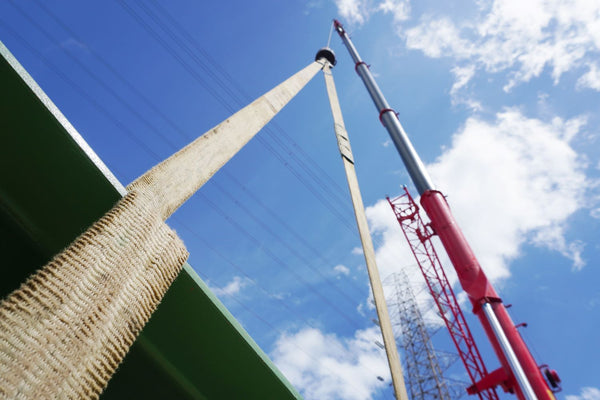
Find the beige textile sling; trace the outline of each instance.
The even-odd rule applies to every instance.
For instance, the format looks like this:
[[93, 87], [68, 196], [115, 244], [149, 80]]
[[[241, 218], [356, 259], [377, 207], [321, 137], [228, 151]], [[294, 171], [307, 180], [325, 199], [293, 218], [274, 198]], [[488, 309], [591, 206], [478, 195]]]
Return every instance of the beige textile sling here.
[[105, 215], [69, 246], [0, 303], [0, 398], [20, 399], [97, 398], [181, 269], [188, 255], [183, 243], [164, 221], [230, 159], [299, 92], [322, 67], [324, 61], [312, 63], [169, 158], [156, 166], [128, 186], [128, 193]]
[[378, 317], [394, 388], [394, 395], [397, 400], [408, 400], [405, 382], [387, 306], [376, 262], [375, 252], [370, 233], [354, 164], [354, 160], [347, 131], [345, 127], [331, 70], [332, 65], [327, 63], [323, 69], [325, 81], [334, 123], [334, 129], [345, 171], [365, 260], [370, 283]]

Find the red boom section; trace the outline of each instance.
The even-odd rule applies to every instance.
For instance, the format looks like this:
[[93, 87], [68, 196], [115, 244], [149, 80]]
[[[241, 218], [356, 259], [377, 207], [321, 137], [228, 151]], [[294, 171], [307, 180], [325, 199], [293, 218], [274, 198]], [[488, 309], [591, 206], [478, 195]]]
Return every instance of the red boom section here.
[[[440, 262], [431, 239], [434, 234], [429, 225], [424, 223], [420, 215], [418, 206], [405, 188], [405, 194], [391, 200], [387, 198], [393, 210], [428, 286], [430, 292], [447, 327], [461, 359], [473, 384], [473, 388], [488, 375], [484, 364], [454, 293]], [[490, 399], [497, 400], [498, 397], [493, 387], [481, 390], [469, 390], [473, 394], [477, 393], [480, 399]]]
[[433, 190], [423, 192], [420, 202], [431, 221], [431, 226], [440, 239], [457, 273], [461, 285], [469, 297], [474, 307], [473, 311], [478, 316], [495, 351], [503, 367], [504, 374], [498, 374], [496, 383], [493, 379], [486, 380], [486, 384], [501, 384], [508, 391], [515, 392], [520, 399], [526, 398], [517, 382], [500, 344], [499, 339], [494, 333], [491, 326], [482, 309], [481, 304], [486, 303], [491, 303], [495, 315], [527, 378], [538, 400], [556, 400], [544, 379], [540, 370], [498, 296], [488, 280], [455, 220], [445, 199], [441, 192]]

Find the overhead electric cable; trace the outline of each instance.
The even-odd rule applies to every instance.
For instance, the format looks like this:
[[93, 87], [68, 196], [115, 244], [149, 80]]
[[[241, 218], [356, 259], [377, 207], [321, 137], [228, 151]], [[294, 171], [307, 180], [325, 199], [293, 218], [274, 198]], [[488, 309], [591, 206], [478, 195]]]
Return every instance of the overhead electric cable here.
[[[97, 82], [123, 104], [127, 106], [126, 108], [130, 111], [147, 126], [155, 130], [156, 133], [167, 141], [173, 150], [177, 150], [177, 146], [171, 142], [161, 133], [154, 128], [147, 119], [146, 119], [125, 102], [125, 100], [100, 79], [97, 75], [80, 62], [65, 51], [68, 57], [91, 76]], [[290, 246], [286, 244], [286, 247], [298, 257], [310, 268], [315, 272], [323, 277], [331, 286], [335, 290], [345, 298], [349, 300], [350, 299], [348, 295], [335, 285], [317, 269], [311, 266], [309, 261], [305, 258], [297, 251]], [[18, 11], [22, 12], [25, 17], [48, 38], [53, 40], [56, 44], [58, 42], [50, 33], [26, 15], [19, 7], [15, 5]], [[265, 227], [264, 223], [261, 223], [260, 219], [254, 216], [251, 211], [246, 209], [246, 211], [253, 219], [264, 227]], [[235, 198], [220, 185], [219, 189], [225, 192], [231, 198]], [[145, 99], [148, 104], [153, 105], [150, 101]], [[73, 34], [75, 38], [74, 32], [69, 30], [69, 33]], [[181, 131], [183, 136], [187, 137], [183, 131]], [[161, 159], [156, 156], [156, 160], [158, 161]], [[349, 283], [353, 283], [350, 279]]]
[[[198, 42], [170, 13], [155, 0], [150, 1], [158, 11], [158, 18], [165, 17], [179, 34], [190, 43], [195, 50], [202, 55], [205, 60], [212, 66], [214, 71], [223, 76], [226, 82], [227, 82], [240, 93], [244, 104], [252, 99], [252, 98], [235, 79], [228, 74], [224, 65], [215, 60], [211, 55], [200, 46]], [[294, 140], [276, 121], [272, 121], [269, 127], [266, 127], [269, 134], [271, 128], [277, 131], [278, 135], [286, 138], [291, 144], [295, 151], [308, 161], [308, 165], [315, 168], [317, 177], [327, 179], [327, 186], [335, 187], [338, 193], [345, 193], [345, 189], [325, 170], [300, 146]], [[344, 196], [340, 194], [340, 199], [344, 199]]]
[[[161, 16], [166, 16], [177, 31], [210, 63], [214, 66], [214, 70], [220, 72], [230, 84], [234, 86], [244, 97], [249, 98], [235, 81], [226, 73], [225, 68], [216, 62], [212, 58], [182, 26], [166, 10], [155, 1], [151, 1], [159, 12], [154, 14], [143, 2], [137, 1], [140, 7], [172, 40], [196, 62], [198, 66], [210, 75], [221, 89], [228, 87], [206, 64], [195, 55], [193, 50], [179, 39], [175, 33], [161, 20]], [[348, 204], [345, 197], [338, 192], [343, 191], [337, 182], [332, 179], [326, 171], [321, 170], [317, 173], [313, 172], [310, 166], [315, 166], [319, 168], [317, 163], [297, 145], [290, 136], [274, 122], [270, 125], [274, 125], [281, 135], [273, 135], [269, 127], [265, 127], [265, 131], [274, 142], [281, 146], [290, 158], [296, 161], [298, 165], [302, 168], [335, 203], [344, 205]], [[259, 136], [259, 141], [287, 167], [297, 179], [341, 221], [352, 234], [356, 234], [351, 219], [340, 214], [337, 207], [333, 205], [300, 174], [293, 170], [292, 166], [288, 163], [287, 158], [278, 155], [277, 150]], [[311, 162], [307, 163], [298, 160], [294, 151], [289, 150], [281, 140], [281, 136], [287, 137], [293, 144], [296, 149]], [[330, 186], [321, 181], [320, 176], [324, 176], [340, 190], [336, 192], [331, 191]], [[234, 95], [233, 100], [241, 104], [243, 100]], [[373, 239], [380, 247], [383, 243], [377, 238]], [[152, 29], [148, 24], [144, 24], [146, 29]], [[135, 13], [134, 9], [130, 8], [131, 12]], [[231, 90], [226, 91], [231, 94]]]
[[[265, 141], [259, 135], [258, 139], [271, 153], [275, 155], [292, 174], [340, 220], [353, 235], [357, 235], [350, 217], [340, 215], [337, 207], [328, 202], [312, 184], [295, 171], [285, 157], [278, 156], [277, 150]], [[301, 168], [335, 201], [336, 205], [346, 205], [347, 201], [341, 194], [332, 192], [328, 185], [321, 181], [320, 176], [326, 176], [338, 188], [343, 191], [337, 183], [326, 172], [321, 170], [319, 174], [313, 173], [306, 163], [298, 162]], [[169, 36], [175, 39], [178, 46], [188, 53], [194, 60], [198, 60], [189, 47], [176, 38], [176, 35], [160, 21], [160, 17], [151, 12], [143, 3], [138, 2], [147, 14], [164, 30], [169, 32]], [[172, 18], [167, 11], [155, 2], [154, 3], [159, 10], [161, 15], [165, 15], [169, 17], [172, 22], [194, 47], [199, 52], [207, 56], [209, 56], [186, 31]], [[281, 142], [280, 135], [272, 135], [267, 126], [265, 130], [273, 140], [281, 146], [286, 146]], [[307, 158], [312, 161], [308, 165], [318, 166], [301, 148], [294, 143], [297, 149]], [[226, 86], [216, 75], [211, 72], [210, 73], [220, 88]], [[297, 160], [294, 151], [284, 149], [290, 158]], [[227, 79], [243, 94], [243, 90], [239, 89], [239, 85], [234, 82], [232, 78]], [[277, 128], [281, 134], [293, 141], [283, 130], [273, 123]], [[204, 63], [200, 61], [199, 66], [205, 71], [209, 71]], [[224, 68], [218, 64], [215, 64], [217, 71], [223, 72]], [[381, 246], [382, 242], [378, 238], [374, 238], [375, 243]], [[144, 24], [145, 29], [152, 29], [148, 24]], [[234, 98], [235, 101], [241, 102], [240, 98]], [[127, 10], [135, 13], [135, 10], [131, 9]]]
[[[291, 308], [286, 301], [277, 296], [274, 296], [254, 279], [247, 274], [244, 269], [212, 245], [193, 229], [182, 221], [181, 219], [176, 216], [172, 219], [176, 220], [179, 225], [189, 232], [207, 248], [239, 272], [269, 298], [276, 301], [284, 307], [291, 314], [296, 316], [295, 320], [301, 321], [308, 326], [316, 330], [320, 330], [322, 329], [300, 315]], [[239, 299], [231, 293], [226, 293], [225, 295], [230, 297], [240, 303]], [[375, 372], [367, 365], [364, 367], [375, 374]], [[267, 319], [260, 317], [260, 320], [264, 322]], [[258, 316], [254, 311], [251, 311], [252, 314]], [[244, 307], [246, 310], [250, 311], [250, 308]], [[304, 352], [308, 354], [305, 348]], [[325, 368], [329, 369], [326, 365]], [[270, 323], [269, 326], [273, 326]]]
[[[231, 180], [249, 197], [272, 217], [276, 221], [295, 237], [297, 241], [302, 244], [311, 251], [313, 255], [321, 259], [326, 265], [332, 265], [335, 263], [328, 259], [319, 251], [291, 226], [284, 220], [275, 213], [258, 197], [254, 194], [242, 183], [230, 173], [228, 171], [224, 170], [222, 174]], [[365, 289], [358, 287], [356, 283], [349, 279], [345, 281], [355, 288], [361, 294]]]
[[[328, 277], [323, 274], [319, 268], [314, 266], [312, 261], [304, 256], [292, 246], [282, 239], [282, 237], [276, 233], [266, 224], [259, 218], [254, 215], [249, 209], [240, 202], [234, 198], [230, 199], [235, 203], [235, 205], [246, 213], [255, 223], [263, 228], [267, 232], [277, 241], [283, 245], [288, 251], [302, 261], [305, 266], [325, 280], [325, 281], [343, 297], [354, 306], [356, 303], [356, 299], [351, 298], [351, 297], [335, 285]], [[217, 182], [215, 181], [211, 184], [227, 196], [228, 192]]]
[[261, 242], [241, 225], [233, 219], [224, 211], [205, 195], [199, 191], [198, 196], [202, 198], [206, 203], [218, 213], [228, 222], [245, 235], [258, 247], [262, 249], [275, 263], [287, 269], [298, 281], [303, 283], [308, 288], [318, 297], [322, 300], [346, 320], [351, 325], [355, 328], [361, 329], [354, 319], [341, 310], [321, 293], [309, 283], [288, 264], [270, 250], [267, 248], [261, 246]]
[[77, 84], [67, 76], [44, 56], [26, 41], [25, 39], [9, 26], [0, 19], [0, 25], [5, 29], [26, 48], [39, 59], [44, 62], [44, 64], [77, 92], [80, 96], [88, 101], [103, 115], [122, 131], [135, 143], [158, 161], [162, 158], [145, 143], [141, 140], [128, 128], [97, 101], [86, 92]]
[[[124, 85], [139, 98], [156, 114], [169, 124], [172, 129], [183, 139], [187, 141], [192, 140], [192, 136], [188, 135], [178, 126], [158, 107], [157, 107], [127, 79], [116, 69], [91, 47], [86, 46], [86, 50], [104, 67], [108, 70], [118, 79], [120, 83]], [[64, 30], [75, 40], [80, 43], [83, 43], [80, 37], [67, 25], [59, 18], [40, 0], [34, 0], [34, 2]], [[15, 5], [13, 0], [13, 5]]]
[[[98, 84], [115, 98], [125, 109], [138, 118], [145, 126], [150, 131], [170, 145], [173, 150], [176, 150], [180, 147], [172, 141], [169, 137], [163, 134], [141, 114], [134, 108], [118, 93], [109, 85], [107, 84], [78, 59], [65, 50], [64, 52], [68, 58], [82, 69]], [[41, 25], [31, 18], [29, 14], [24, 12], [13, 0], [9, 0], [16, 10], [33, 25], [48, 38], [49, 38], [56, 43], [59, 42], [45, 29]]]
[[[182, 57], [178, 55], [174, 48], [169, 45], [135, 10], [122, 0], [117, 0], [124, 10], [132, 16], [149, 34], [191, 74], [193, 78], [197, 81], [229, 112], [235, 112], [230, 104], [220, 95], [214, 90], [210, 86]], [[346, 217], [339, 212], [336, 206], [332, 204], [306, 179], [302, 178], [300, 172], [294, 171], [294, 167], [287, 161], [287, 157], [296, 161], [297, 159], [293, 151], [289, 150], [286, 152], [286, 156], [278, 155], [274, 147], [267, 142], [264, 138], [258, 135], [257, 139], [262, 144], [282, 162], [282, 163], [304, 186], [324, 204], [328, 204], [325, 206], [354, 234], [350, 217]], [[324, 192], [334, 199], [337, 204], [346, 204], [339, 195], [334, 194], [327, 185], [321, 181], [317, 173], [309, 174], [317, 184]], [[184, 50], [193, 59], [198, 60], [191, 52], [188, 46], [177, 40], [176, 41], [177, 45]], [[269, 135], [277, 144], [282, 142], [274, 135]], [[214, 79], [221, 88], [223, 84], [219, 79]], [[198, 66], [206, 71], [205, 65], [201, 63]], [[309, 168], [304, 164], [299, 163], [303, 169]], [[236, 99], [241, 104], [243, 104], [242, 100]], [[268, 127], [264, 131], [269, 132]]]
[[[76, 90], [83, 97], [90, 102], [120, 129], [129, 134], [130, 137], [153, 157], [155, 161], [160, 161], [162, 158], [148, 147], [143, 144], [130, 130], [113, 116], [104, 108], [90, 96], [78, 85], [71, 80], [57, 68], [46, 58], [44, 57], [25, 40], [7, 25], [0, 20], [0, 24], [16, 38], [27, 48], [50, 68], [54, 72], [62, 79]], [[342, 312], [313, 287], [300, 277], [299, 281], [306, 285], [309, 289], [316, 293], [318, 297], [324, 300], [329, 304], [345, 319], [356, 327], [359, 325], [346, 314]], [[261, 246], [257, 246], [265, 253], [276, 260], [281, 265], [285, 264], [280, 260], [271, 251]], [[220, 215], [225, 216], [226, 221], [231, 219], [219, 209], [218, 209]], [[250, 234], [249, 238], [257, 244], [261, 243]], [[294, 275], [298, 278], [297, 274], [293, 270], [288, 268]], [[247, 233], [245, 229], [240, 230]], [[209, 202], [214, 205], [215, 203]]]
[[[186, 140], [193, 139], [188, 135], [175, 123], [149, 100], [113, 67], [91, 48], [85, 48], [106, 68], [118, 78], [120, 82], [140, 98], [155, 113], [162, 117], [180, 136]], [[166, 136], [162, 134], [151, 124], [128, 104], [125, 100], [107, 85], [100, 80], [97, 75], [75, 58], [65, 51], [67, 55], [123, 104], [139, 118], [144, 124], [170, 144], [173, 149], [178, 148]], [[42, 3], [38, 0], [34, 0], [38, 6], [44, 10], [49, 16], [77, 41], [81, 42], [77, 34], [65, 24]], [[52, 36], [45, 30], [38, 24], [34, 21], [21, 9], [12, 1], [13, 6], [35, 26], [48, 37]], [[301, 182], [310, 185], [301, 178], [297, 176]], [[321, 199], [317, 193], [312, 194]], [[202, 54], [207, 55], [202, 49]], [[330, 209], [333, 213], [335, 209]], [[245, 98], [249, 96], [244, 94]], [[314, 162], [310, 164], [317, 165]]]
[[[79, 62], [75, 63], [81, 67], [81, 68], [85, 70], [91, 75], [93, 75], [93, 73]], [[66, 76], [59, 74], [57, 69], [55, 68], [51, 68], [55, 72], [62, 78], [69, 83], [69, 80], [64, 78], [66, 78]], [[102, 82], [98, 80], [97, 76], [94, 76], [95, 79], [99, 84], [100, 82], [102, 87], [106, 88], [106, 84], [102, 84]], [[79, 87], [75, 84], [73, 82], [72, 86], [74, 85], [78, 87], [78, 92], [79, 90], [80, 94], [85, 94], [85, 92]], [[40, 57], [46, 64], [51, 66], [52, 64], [50, 63], [42, 57]], [[155, 154], [150, 153], [158, 160], [160, 160], [160, 158], [157, 154], [153, 153]], [[137, 117], [141, 119], [143, 119], [139, 113], [133, 113]], [[120, 97], [113, 91], [108, 91], [116, 97]], [[48, 36], [48, 32], [42, 29], [42, 33], [43, 31]], [[84, 96], [85, 98], [89, 100], [89, 96]], [[173, 148], [174, 144], [173, 143], [169, 143]], [[39, 28], [39, 24], [34, 23], [34, 27], [37, 24]], [[108, 116], [109, 114], [106, 112], [103, 113]], [[108, 118], [114, 121], [112, 122], [116, 121], [112, 118]], [[30, 48], [29, 46], [30, 50], [32, 50], [31, 46]], [[30, 22], [32, 22], [33, 23], [34, 22], [30, 20]], [[150, 104], [151, 105], [152, 104], [148, 102], [148, 104]], [[118, 123], [117, 126], [119, 127]], [[147, 124], [147, 119], [146, 122]]]
[[[245, 104], [249, 98], [244, 99], [237, 96], [229, 89], [227, 84], [222, 81], [212, 69], [203, 62], [188, 45], [183, 42], [162, 20], [160, 16], [151, 11], [144, 3], [138, 1], [138, 5], [147, 16], [186, 54], [205, 72], [211, 77], [218, 87], [231, 96], [233, 101], [239, 105]], [[286, 153], [287, 157], [294, 160], [300, 168], [306, 172], [323, 191], [327, 195], [335, 202], [345, 206], [344, 198], [337, 192], [332, 191], [330, 187], [321, 179], [321, 175], [328, 176], [326, 172], [322, 170], [318, 173], [314, 171], [312, 165], [319, 165], [310, 159], [311, 162], [305, 162], [292, 150], [282, 141], [281, 136], [286, 136], [285, 131], [278, 127], [279, 135], [274, 134], [269, 127], [265, 127], [265, 131], [270, 138], [281, 147], [282, 151]], [[153, 30], [154, 36], [159, 35], [149, 24], [145, 23], [143, 25], [146, 30]], [[131, 6], [128, 11], [130, 11], [138, 16], [137, 21], [144, 20]], [[218, 64], [215, 69], [218, 71], [224, 69]], [[288, 140], [293, 142], [292, 137], [287, 136]], [[333, 184], [339, 188], [339, 184]], [[304, 153], [305, 158], [309, 157]], [[161, 44], [166, 43], [161, 40]], [[296, 149], [301, 148], [296, 145]]]

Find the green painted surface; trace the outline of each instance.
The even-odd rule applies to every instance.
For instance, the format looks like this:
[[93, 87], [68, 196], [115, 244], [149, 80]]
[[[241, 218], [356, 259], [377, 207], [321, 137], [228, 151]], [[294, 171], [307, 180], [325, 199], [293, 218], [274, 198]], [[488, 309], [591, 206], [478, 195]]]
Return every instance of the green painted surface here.
[[[116, 202], [121, 197], [116, 190], [75, 142], [55, 116], [31, 89], [32, 80], [21, 79], [20, 74], [3, 58], [0, 67], [0, 80], [3, 91], [0, 101], [0, 206], [3, 238], [0, 245], [3, 257], [10, 262], [3, 265], [3, 278], [0, 282], [0, 290], [3, 296], [17, 287], [22, 282], [24, 277], [32, 273], [68, 244]], [[3, 48], [3, 56], [7, 51]]]
[[[197, 276], [187, 273], [191, 267], [187, 266], [184, 272], [178, 277], [136, 344], [137, 349], [144, 350], [165, 366], [165, 373], [182, 388], [188, 387], [196, 391], [188, 390], [189, 398], [228, 399], [285, 399], [294, 398], [294, 391], [270, 364], [270, 362], [247, 334]], [[111, 382], [106, 392], [107, 398], [111, 398], [113, 391]], [[170, 365], [177, 366], [177, 371], [170, 371]], [[135, 392], [122, 391], [123, 394]]]
[[[63, 116], [0, 42], [0, 81], [3, 92], [0, 102], [0, 250], [2, 254], [0, 293], [4, 297], [81, 233], [111, 207], [120, 197], [123, 189]], [[299, 395], [187, 263], [183, 271], [176, 280], [102, 395], [102, 399], [130, 399], [134, 398], [159, 399], [299, 399]]]

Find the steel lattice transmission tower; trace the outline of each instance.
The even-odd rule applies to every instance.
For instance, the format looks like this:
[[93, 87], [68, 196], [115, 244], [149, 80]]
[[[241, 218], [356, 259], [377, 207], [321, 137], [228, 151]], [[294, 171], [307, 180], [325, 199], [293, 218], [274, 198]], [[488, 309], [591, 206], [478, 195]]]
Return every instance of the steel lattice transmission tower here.
[[433, 399], [450, 400], [450, 386], [443, 375], [444, 367], [440, 363], [439, 353], [433, 347], [429, 332], [406, 273], [402, 271], [390, 275], [385, 281], [385, 285], [394, 288], [389, 302], [390, 312], [394, 325], [399, 327], [401, 332], [401, 343], [404, 353], [405, 372], [412, 400], [428, 400]]

